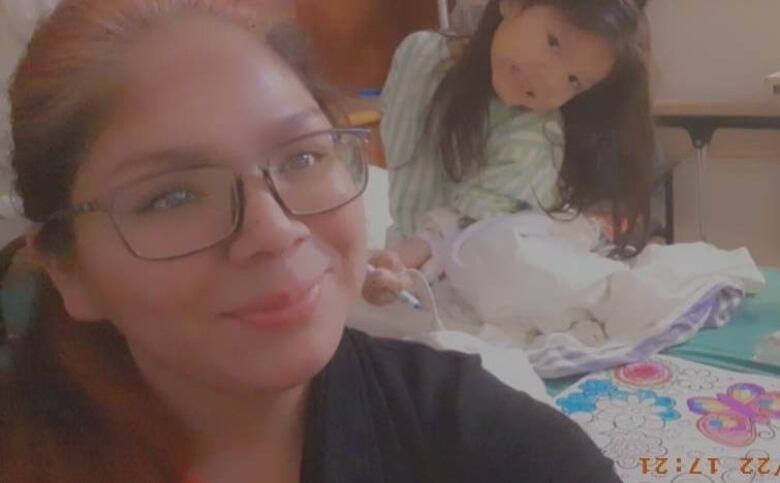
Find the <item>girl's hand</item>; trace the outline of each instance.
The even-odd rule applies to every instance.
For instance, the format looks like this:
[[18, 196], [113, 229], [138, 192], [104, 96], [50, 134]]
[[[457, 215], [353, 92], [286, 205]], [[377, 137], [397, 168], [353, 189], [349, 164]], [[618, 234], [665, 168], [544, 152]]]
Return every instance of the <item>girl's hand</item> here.
[[413, 284], [412, 279], [405, 273], [406, 268], [398, 254], [392, 250], [387, 249], [375, 252], [369, 257], [369, 262], [376, 270], [368, 272], [363, 287], [363, 297], [372, 304], [380, 306], [390, 304], [397, 299], [401, 291], [410, 289]]

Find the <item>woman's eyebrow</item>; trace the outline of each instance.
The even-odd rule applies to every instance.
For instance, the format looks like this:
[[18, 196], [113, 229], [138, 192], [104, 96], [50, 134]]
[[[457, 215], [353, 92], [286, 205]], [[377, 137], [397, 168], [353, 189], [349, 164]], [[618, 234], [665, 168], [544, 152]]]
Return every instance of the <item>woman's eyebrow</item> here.
[[192, 146], [175, 146], [162, 149], [145, 152], [126, 157], [119, 164], [112, 172], [113, 176], [122, 175], [130, 171], [143, 170], [155, 167], [160, 168], [160, 170], [169, 170], [213, 164], [218, 161], [218, 157], [208, 149]]
[[320, 125], [324, 122], [329, 123], [329, 117], [319, 108], [311, 108], [282, 116], [269, 122], [263, 130], [264, 136], [282, 136], [291, 133], [300, 133], [307, 130], [306, 128], [314, 124]]

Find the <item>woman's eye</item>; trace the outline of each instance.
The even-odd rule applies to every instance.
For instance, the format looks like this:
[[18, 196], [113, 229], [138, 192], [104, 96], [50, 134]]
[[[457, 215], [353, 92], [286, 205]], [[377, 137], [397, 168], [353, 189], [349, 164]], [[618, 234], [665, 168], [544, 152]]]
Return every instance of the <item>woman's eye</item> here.
[[294, 155], [288, 158], [281, 167], [281, 171], [293, 171], [306, 169], [311, 167], [323, 158], [322, 154], [311, 152], [302, 152]]
[[574, 90], [578, 92], [582, 90], [582, 83], [578, 77], [574, 75], [570, 75], [568, 78], [569, 82], [572, 86]]
[[549, 34], [548, 33], [547, 39], [549, 47], [556, 49], [560, 48], [560, 44], [559, 40], [555, 35]]
[[141, 209], [142, 212], [156, 212], [168, 210], [182, 206], [194, 200], [196, 196], [192, 191], [184, 190], [176, 190], [157, 197], [152, 200]]

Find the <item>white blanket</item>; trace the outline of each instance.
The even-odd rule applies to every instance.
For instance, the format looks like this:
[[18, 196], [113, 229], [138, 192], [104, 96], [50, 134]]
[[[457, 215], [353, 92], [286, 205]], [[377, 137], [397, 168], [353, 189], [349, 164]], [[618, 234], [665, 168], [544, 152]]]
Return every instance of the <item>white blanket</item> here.
[[670, 246], [650, 245], [636, 258], [628, 261], [617, 261], [593, 252], [599, 244], [598, 230], [586, 220], [559, 221], [543, 213], [525, 213], [478, 222], [457, 235], [445, 250], [438, 250], [447, 277], [460, 296], [475, 309], [481, 321], [502, 327], [512, 332], [537, 332], [543, 335], [569, 333], [585, 345], [596, 346], [610, 341], [630, 344], [645, 337], [670, 317], [678, 317], [705, 293], [720, 285], [733, 287], [748, 293], [755, 293], [763, 288], [765, 280], [745, 248], [728, 252], [704, 243], [679, 244]]

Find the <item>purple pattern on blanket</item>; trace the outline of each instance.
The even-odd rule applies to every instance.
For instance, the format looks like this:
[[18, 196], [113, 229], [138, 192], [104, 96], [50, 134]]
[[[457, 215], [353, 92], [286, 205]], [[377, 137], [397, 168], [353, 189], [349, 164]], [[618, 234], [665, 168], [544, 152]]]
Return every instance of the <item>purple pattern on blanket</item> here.
[[543, 378], [555, 378], [603, 370], [622, 364], [643, 360], [667, 348], [688, 341], [702, 328], [716, 328], [725, 325], [745, 297], [745, 291], [736, 287], [722, 284], [714, 287], [707, 292], [680, 317], [672, 323], [661, 333], [647, 338], [634, 345], [607, 344], [603, 347], [595, 348], [574, 343], [553, 345], [529, 352], [529, 359], [537, 372]]

